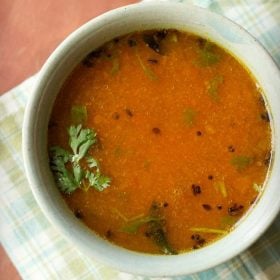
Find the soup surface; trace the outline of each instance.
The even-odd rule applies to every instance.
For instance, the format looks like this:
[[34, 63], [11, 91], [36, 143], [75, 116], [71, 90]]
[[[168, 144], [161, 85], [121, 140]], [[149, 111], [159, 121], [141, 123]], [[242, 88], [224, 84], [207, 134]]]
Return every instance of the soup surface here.
[[222, 237], [230, 231], [256, 200], [262, 190], [270, 162], [271, 148], [271, 132], [268, 113], [260, 89], [248, 72], [234, 57], [213, 43], [194, 35], [173, 30], [154, 30], [130, 34], [112, 41], [91, 53], [78, 65], [64, 84], [56, 100], [49, 124], [49, 144], [51, 169], [66, 202], [77, 218], [105, 239], [128, 249], [155, 254], [174, 254], [200, 248]]

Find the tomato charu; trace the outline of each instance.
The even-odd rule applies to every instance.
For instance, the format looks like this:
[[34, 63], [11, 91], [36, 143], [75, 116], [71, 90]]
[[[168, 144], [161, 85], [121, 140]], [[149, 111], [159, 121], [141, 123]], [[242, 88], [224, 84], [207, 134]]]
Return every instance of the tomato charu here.
[[176, 254], [200, 248], [223, 237], [231, 231], [246, 212], [256, 203], [263, 190], [271, 159], [271, 136], [270, 119], [260, 86], [244, 66], [228, 52], [212, 42], [195, 35], [175, 30], [150, 30], [133, 33], [114, 39], [88, 54], [77, 66], [61, 88], [56, 100], [49, 123], [48, 140], [51, 170], [65, 200], [74, 215], [100, 236], [113, 243], [131, 250], [154, 254]]

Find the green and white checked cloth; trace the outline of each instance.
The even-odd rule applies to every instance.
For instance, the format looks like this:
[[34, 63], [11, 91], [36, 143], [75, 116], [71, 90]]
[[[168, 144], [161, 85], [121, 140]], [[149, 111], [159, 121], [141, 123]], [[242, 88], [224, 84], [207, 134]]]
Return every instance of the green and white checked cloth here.
[[[20, 273], [23, 279], [33, 280], [48, 279], [63, 279], [67, 280], [76, 279], [149, 279], [145, 277], [135, 276], [120, 272], [97, 262], [90, 260], [79, 252], [61, 236], [59, 232], [50, 224], [41, 211], [34, 199], [25, 176], [21, 151], [21, 133], [24, 110], [28, 97], [31, 93], [37, 77], [32, 77], [0, 98], [0, 175], [1, 185], [0, 208], [1, 213], [0, 218], [1, 224], [0, 235], [2, 244]], [[173, 0], [179, 2], [186, 2], [194, 4], [226, 16], [241, 25], [257, 38], [266, 47], [280, 67], [280, 0], [216, 0], [193, 0], [181, 1]], [[201, 279], [280, 279], [280, 215], [260, 239], [246, 251], [231, 260], [212, 269], [196, 274], [174, 278], [175, 280]]]

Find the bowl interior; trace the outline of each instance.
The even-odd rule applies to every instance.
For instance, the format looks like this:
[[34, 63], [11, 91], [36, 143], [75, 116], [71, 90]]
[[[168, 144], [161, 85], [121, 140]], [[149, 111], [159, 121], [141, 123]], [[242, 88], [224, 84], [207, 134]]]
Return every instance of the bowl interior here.
[[[74, 245], [91, 257], [120, 270], [138, 274], [153, 276], [168, 276], [192, 273], [209, 268], [233, 257], [246, 248], [259, 237], [272, 221], [278, 212], [280, 205], [280, 198], [277, 184], [280, 178], [280, 151], [279, 147], [280, 127], [280, 102], [277, 94], [280, 87], [280, 80], [279, 71], [270, 57], [254, 38], [241, 28], [230, 21], [220, 16], [199, 8], [184, 4], [160, 3], [143, 3], [128, 6], [107, 13], [91, 21], [77, 30], [64, 41], [55, 51], [45, 64], [40, 73], [36, 89], [28, 105], [25, 115], [23, 133], [23, 150], [27, 176], [36, 200], [46, 215]], [[126, 250], [111, 244], [97, 236], [75, 218], [64, 202], [54, 182], [48, 165], [47, 142], [47, 127], [52, 107], [56, 96], [60, 88], [67, 77], [80, 60], [89, 52], [116, 37], [135, 31], [155, 28], [174, 28], [193, 33], [207, 38], [228, 50], [244, 64], [256, 78], [263, 89], [272, 116], [273, 142], [274, 159], [269, 178], [266, 182], [266, 188], [260, 200], [254, 208], [240, 223], [235, 230], [222, 239], [200, 250], [175, 256], [157, 256], [138, 253]]]

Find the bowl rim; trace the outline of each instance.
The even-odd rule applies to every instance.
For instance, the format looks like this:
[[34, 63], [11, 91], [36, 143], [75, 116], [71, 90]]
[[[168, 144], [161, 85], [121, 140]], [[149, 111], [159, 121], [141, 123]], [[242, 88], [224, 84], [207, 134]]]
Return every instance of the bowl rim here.
[[[92, 253], [88, 247], [82, 244], [88, 236], [86, 233], [80, 240], [74, 235], [79, 233], [77, 229], [69, 233], [70, 224], [66, 221], [62, 221], [47, 205], [49, 201], [40, 190], [40, 185], [44, 184], [40, 175], [40, 164], [33, 148], [34, 147], [36, 130], [35, 130], [38, 113], [37, 107], [41, 106], [41, 94], [43, 87], [48, 86], [50, 74], [57, 66], [58, 60], [65, 56], [65, 49], [70, 48], [85, 33], [94, 26], [101, 25], [106, 21], [111, 21], [119, 18], [122, 12], [135, 12], [147, 7], [152, 9], [156, 8], [160, 5], [166, 9], [180, 5], [186, 6], [194, 12], [218, 19], [224, 24], [233, 26], [252, 43], [254, 43], [258, 49], [270, 63], [271, 67], [278, 73], [278, 83], [280, 86], [280, 79], [279, 70], [271, 57], [257, 40], [245, 30], [232, 21], [220, 15], [211, 12], [205, 9], [184, 3], [154, 2], [149, 2], [133, 4], [109, 11], [89, 21], [68, 36], [57, 48], [51, 55], [40, 71], [36, 86], [32, 96], [30, 96], [24, 117], [22, 145], [25, 170], [32, 192], [40, 208], [51, 223], [69, 240], [87, 255], [119, 270], [135, 274], [150, 276], [171, 276], [195, 273], [215, 266], [232, 258], [250, 246], [268, 227], [279, 212], [280, 208], [280, 199], [278, 199], [278, 204], [273, 206], [272, 210], [265, 220], [261, 221], [258, 230], [255, 229], [241, 244], [232, 247], [230, 251], [225, 252], [221, 252], [221, 257], [208, 250], [214, 247], [217, 242], [195, 252], [173, 256], [163, 256], [151, 255], [133, 252], [118, 247], [114, 252], [113, 257], [104, 255], [104, 252], [112, 245], [108, 245], [105, 249], [99, 246], [97, 252]], [[196, 260], [201, 253], [206, 255], [210, 258], [207, 263], [194, 265], [191, 267], [184, 267], [186, 259], [186, 255], [191, 256]], [[146, 261], [143, 266], [143, 262], [145, 258], [153, 261], [150, 266]], [[127, 256], [124, 262], [119, 260], [125, 255]], [[277, 157], [279, 160], [279, 149], [277, 145]], [[228, 236], [221, 239], [229, 239], [229, 234]], [[276, 169], [280, 171], [279, 164]]]

